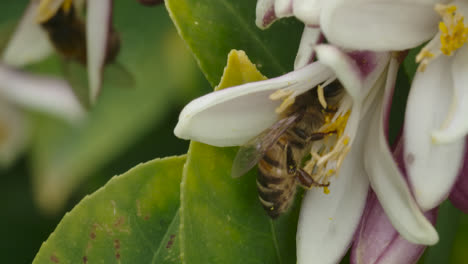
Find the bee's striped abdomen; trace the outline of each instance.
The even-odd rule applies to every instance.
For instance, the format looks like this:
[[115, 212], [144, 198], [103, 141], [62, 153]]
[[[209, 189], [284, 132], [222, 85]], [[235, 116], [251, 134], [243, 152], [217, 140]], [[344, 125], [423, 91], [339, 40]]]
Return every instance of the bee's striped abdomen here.
[[265, 154], [258, 164], [257, 187], [260, 201], [270, 217], [275, 218], [287, 210], [291, 204], [296, 190], [296, 183], [294, 175], [289, 175], [287, 169], [286, 152], [285, 148], [288, 143], [287, 137], [283, 135]]

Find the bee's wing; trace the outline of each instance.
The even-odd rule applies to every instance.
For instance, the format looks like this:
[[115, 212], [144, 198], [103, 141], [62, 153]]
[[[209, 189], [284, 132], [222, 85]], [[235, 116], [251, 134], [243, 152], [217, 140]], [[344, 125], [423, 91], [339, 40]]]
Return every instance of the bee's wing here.
[[301, 115], [299, 112], [278, 121], [272, 126], [264, 131], [262, 133], [250, 140], [245, 144], [241, 146], [233, 162], [233, 168], [232, 166], [231, 177], [236, 178], [242, 176], [258, 163], [268, 149], [273, 146], [273, 145], [284, 132], [293, 125], [296, 120], [298, 120]]

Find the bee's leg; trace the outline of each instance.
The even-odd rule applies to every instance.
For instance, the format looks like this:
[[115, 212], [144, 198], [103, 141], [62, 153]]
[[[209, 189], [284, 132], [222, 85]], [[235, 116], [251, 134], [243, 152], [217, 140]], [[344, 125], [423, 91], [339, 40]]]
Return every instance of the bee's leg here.
[[308, 138], [307, 137], [307, 141], [317, 141], [323, 139], [325, 136], [336, 133], [336, 131], [331, 131], [329, 132], [317, 132], [310, 134]]
[[297, 168], [296, 171], [296, 178], [299, 182], [300, 185], [308, 189], [309, 189], [314, 186], [317, 187], [327, 187], [331, 184], [329, 182], [325, 184], [320, 183], [314, 180], [312, 176], [304, 170], [300, 168]]
[[290, 145], [288, 144], [287, 143], [285, 147], [286, 149], [286, 160], [287, 170], [289, 175], [296, 175], [297, 165], [294, 159], [292, 149]]

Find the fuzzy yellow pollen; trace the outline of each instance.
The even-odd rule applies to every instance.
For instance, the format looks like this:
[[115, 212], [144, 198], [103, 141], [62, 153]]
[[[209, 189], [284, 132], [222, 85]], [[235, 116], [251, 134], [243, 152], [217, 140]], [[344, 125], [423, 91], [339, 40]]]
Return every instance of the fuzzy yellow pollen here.
[[451, 56], [453, 52], [460, 48], [467, 42], [468, 38], [468, 27], [465, 27], [464, 21], [464, 17], [457, 11], [457, 7], [454, 5], [445, 5], [437, 4], [435, 10], [442, 16], [442, 20], [439, 24], [439, 31], [441, 32], [440, 39], [441, 46], [440, 49], [442, 53], [448, 56]]
[[323, 190], [324, 194], [329, 194], [330, 192], [329, 188], [327, 187], [323, 187]]
[[436, 4], [434, 10], [438, 12], [442, 19], [441, 20], [438, 27], [440, 35], [440, 42], [435, 42], [431, 41], [427, 46], [423, 48], [416, 58], [416, 62], [419, 63], [418, 71], [423, 72], [426, 68], [430, 61], [441, 55], [452, 56], [454, 52], [463, 46], [468, 40], [468, 27], [465, 26], [464, 17], [457, 10], [457, 6], [451, 5]]

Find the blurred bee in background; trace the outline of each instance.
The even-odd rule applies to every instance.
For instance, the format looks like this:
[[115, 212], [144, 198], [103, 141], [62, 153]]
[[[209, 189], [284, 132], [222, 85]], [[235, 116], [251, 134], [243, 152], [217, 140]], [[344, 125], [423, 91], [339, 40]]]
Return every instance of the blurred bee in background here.
[[296, 97], [294, 103], [285, 110], [281, 119], [240, 148], [235, 158], [232, 169], [232, 178], [240, 177], [257, 164], [258, 168], [256, 183], [260, 202], [269, 216], [274, 219], [289, 209], [295, 197], [297, 185], [307, 189], [314, 187], [329, 187], [329, 182], [323, 183], [316, 180], [307, 172], [301, 166], [309, 151], [313, 142], [323, 139], [336, 131], [319, 132], [320, 128], [324, 125], [327, 112], [333, 112], [337, 110], [328, 107], [324, 100], [331, 106], [336, 105], [344, 94], [344, 87], [336, 80], [324, 88], [318, 87]]
[[[120, 50], [121, 44], [119, 35], [110, 23], [107, 32], [106, 48], [102, 51], [105, 52], [102, 66], [107, 66], [102, 69], [102, 77], [91, 79], [89, 74], [83, 66], [89, 67], [88, 63], [87, 36], [87, 31], [82, 10], [84, 5], [84, 1], [72, 0], [64, 0], [60, 1], [59, 5], [52, 1], [43, 0], [44, 8], [39, 7], [39, 14], [38, 21], [43, 29], [47, 32], [50, 42], [54, 45], [55, 49], [64, 59], [63, 69], [65, 77], [72, 87], [75, 93], [84, 106], [89, 107], [91, 103], [95, 100], [101, 88], [102, 83], [114, 87], [134, 87], [134, 80], [132, 74], [123, 66], [115, 61]], [[106, 14], [102, 14], [104, 19], [112, 19]]]
[[[73, 60], [85, 65], [87, 61], [86, 38], [86, 29], [84, 21], [80, 18], [75, 6], [71, 1], [65, 1], [53, 16], [44, 21], [41, 21], [42, 28], [47, 31], [50, 40], [57, 51], [66, 59]], [[106, 52], [105, 65], [114, 61], [120, 49], [120, 38], [117, 32], [111, 26], [109, 33]]]

